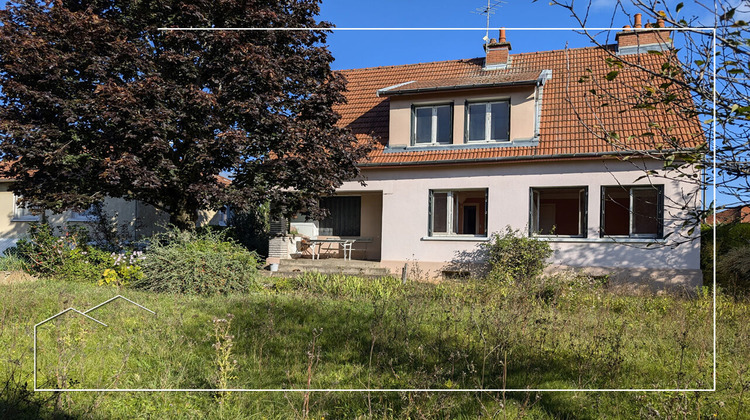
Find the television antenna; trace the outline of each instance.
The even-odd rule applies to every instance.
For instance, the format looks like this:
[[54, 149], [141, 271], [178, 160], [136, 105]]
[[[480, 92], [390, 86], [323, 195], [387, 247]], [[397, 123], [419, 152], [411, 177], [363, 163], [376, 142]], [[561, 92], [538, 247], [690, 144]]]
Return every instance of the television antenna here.
[[491, 1], [493, 0], [487, 0], [487, 6], [483, 7], [477, 8], [473, 11], [471, 13], [482, 15], [486, 15], [486, 33], [483, 39], [485, 42], [485, 44], [489, 43], [490, 38], [489, 37], [490, 20], [491, 16], [496, 13], [496, 9], [508, 2], [500, 0]]

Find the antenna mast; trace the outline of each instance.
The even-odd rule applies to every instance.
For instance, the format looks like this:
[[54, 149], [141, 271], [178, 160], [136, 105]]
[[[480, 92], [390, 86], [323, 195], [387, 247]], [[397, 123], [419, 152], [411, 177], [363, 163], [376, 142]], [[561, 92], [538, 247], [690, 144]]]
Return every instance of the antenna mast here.
[[487, 6], [483, 7], [477, 8], [473, 11], [471, 13], [482, 15], [486, 15], [486, 33], [484, 37], [485, 44], [489, 43], [490, 38], [489, 37], [490, 19], [491, 15], [495, 14], [497, 8], [501, 7], [501, 3], [507, 3], [506, 1], [498, 0], [492, 2], [492, 0], [487, 0]]

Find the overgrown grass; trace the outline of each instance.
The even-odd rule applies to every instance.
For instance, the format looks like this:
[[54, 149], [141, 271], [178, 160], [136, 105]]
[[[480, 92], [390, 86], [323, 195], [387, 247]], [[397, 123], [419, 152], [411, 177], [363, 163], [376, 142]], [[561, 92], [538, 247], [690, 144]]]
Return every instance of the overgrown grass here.
[[26, 271], [26, 264], [24, 260], [16, 255], [12, 254], [0, 256], [0, 271]]
[[[446, 393], [374, 392], [305, 392], [310, 388], [420, 388], [443, 389], [474, 388], [710, 388], [712, 384], [712, 299], [707, 293], [691, 300], [666, 296], [630, 297], [614, 295], [586, 279], [562, 278], [522, 284], [467, 281], [436, 284], [410, 283], [403, 285], [395, 279], [366, 280], [353, 277], [308, 274], [295, 279], [268, 279], [262, 292], [201, 297], [97, 287], [84, 284], [41, 281], [0, 287], [0, 359], [0, 418], [27, 418], [71, 416], [90, 418], [435, 418], [694, 418], [701, 417], [745, 418], [748, 405], [750, 326], [750, 305], [718, 297], [719, 357], [717, 393], [489, 392]], [[120, 299], [89, 314], [110, 325], [106, 328], [70, 313], [39, 328], [39, 387], [60, 388], [215, 388], [220, 371], [216, 356], [239, 361], [229, 377], [229, 387], [295, 389], [301, 392], [216, 394], [191, 392], [155, 393], [31, 393], [33, 324], [68, 307], [89, 308], [119, 293], [158, 312], [154, 316]], [[231, 329], [219, 336], [231, 338], [231, 352], [219, 355], [213, 319], [232, 314]]]

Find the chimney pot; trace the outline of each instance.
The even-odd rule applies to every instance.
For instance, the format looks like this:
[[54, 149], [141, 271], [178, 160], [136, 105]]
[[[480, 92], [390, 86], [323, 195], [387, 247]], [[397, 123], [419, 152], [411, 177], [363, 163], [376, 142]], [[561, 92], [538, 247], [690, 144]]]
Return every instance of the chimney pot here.
[[490, 44], [495, 44], [497, 43], [497, 39], [493, 38], [491, 39], [490, 40]]
[[639, 54], [654, 49], [659, 50], [663, 50], [672, 46], [672, 42], [668, 31], [659, 31], [654, 29], [660, 28], [664, 28], [664, 20], [662, 16], [657, 14], [657, 23], [646, 22], [643, 26], [642, 14], [638, 13], [634, 15], [634, 25], [632, 29], [629, 25], [624, 26], [622, 31], [617, 33], [616, 37], [618, 48], [618, 53], [623, 54]]
[[506, 39], [505, 28], [500, 28], [499, 33], [499, 42], [501, 42], [502, 43], [507, 42]]

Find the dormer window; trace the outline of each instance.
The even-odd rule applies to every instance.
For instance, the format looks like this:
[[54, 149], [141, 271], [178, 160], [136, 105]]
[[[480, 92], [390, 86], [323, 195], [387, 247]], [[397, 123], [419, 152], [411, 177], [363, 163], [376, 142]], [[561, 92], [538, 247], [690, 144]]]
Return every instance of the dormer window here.
[[412, 145], [427, 145], [452, 144], [452, 104], [439, 104], [441, 105], [419, 106], [414, 106], [412, 114]]
[[508, 100], [491, 102], [471, 103], [467, 104], [467, 134], [466, 134], [468, 142], [502, 142], [510, 140], [510, 103]]

